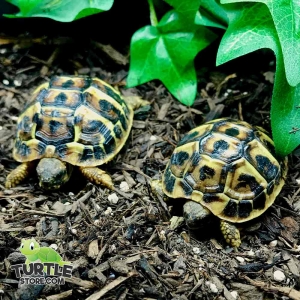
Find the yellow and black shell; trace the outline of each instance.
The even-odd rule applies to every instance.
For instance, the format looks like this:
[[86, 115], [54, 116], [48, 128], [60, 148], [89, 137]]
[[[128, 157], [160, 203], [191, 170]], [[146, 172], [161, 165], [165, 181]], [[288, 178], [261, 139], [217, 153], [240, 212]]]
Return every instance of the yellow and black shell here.
[[53, 157], [77, 166], [96, 166], [105, 163], [113, 158], [121, 149], [129, 135], [133, 120], [133, 110], [122, 98], [119, 92], [103, 81], [97, 78], [74, 76], [53, 76], [50, 81], [39, 86], [34, 92], [31, 100], [18, 118], [17, 126], [17, 133], [12, 156], [19, 162], [26, 162], [48, 157]]
[[266, 131], [259, 127], [252, 126], [245, 122], [223, 118], [208, 122], [190, 131], [177, 145], [167, 165], [163, 176], [162, 185], [164, 193], [171, 198], [183, 198], [193, 200], [200, 203], [221, 219], [236, 223], [244, 222], [259, 216], [271, 205], [283, 187], [287, 172], [287, 158], [281, 159], [276, 158], [273, 141], [268, 136]]

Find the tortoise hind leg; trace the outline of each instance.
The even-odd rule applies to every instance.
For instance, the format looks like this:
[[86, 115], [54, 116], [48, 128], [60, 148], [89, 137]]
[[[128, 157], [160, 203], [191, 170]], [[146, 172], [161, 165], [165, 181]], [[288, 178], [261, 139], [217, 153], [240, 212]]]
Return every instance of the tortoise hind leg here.
[[108, 188], [112, 190], [114, 190], [114, 186], [111, 178], [106, 172], [102, 170], [97, 167], [79, 167], [80, 170], [85, 177], [90, 181], [96, 184], [103, 185]]
[[5, 186], [5, 187], [9, 189], [16, 186], [22, 182], [32, 173], [35, 166], [35, 163], [33, 162], [24, 162], [16, 168], [9, 173], [6, 179]]
[[162, 181], [160, 180], [153, 180], [153, 178], [150, 182], [150, 187], [153, 193], [156, 197], [160, 197], [159, 196], [166, 202], [169, 200], [168, 196], [164, 194], [163, 190]]
[[147, 105], [150, 105], [150, 102], [146, 100], [144, 100], [138, 97], [134, 96], [123, 96], [127, 105], [128, 105], [134, 110]]
[[235, 248], [238, 248], [240, 245], [241, 244], [240, 233], [238, 229], [235, 225], [224, 220], [222, 220], [221, 219], [220, 224], [221, 231], [225, 239], [228, 244]]

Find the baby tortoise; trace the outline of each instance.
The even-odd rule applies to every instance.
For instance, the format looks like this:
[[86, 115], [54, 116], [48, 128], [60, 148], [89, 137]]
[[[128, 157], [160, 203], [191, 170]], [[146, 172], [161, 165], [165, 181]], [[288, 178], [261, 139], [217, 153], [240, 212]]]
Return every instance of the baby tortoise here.
[[236, 248], [241, 245], [240, 232], [234, 223], [241, 223], [256, 218], [266, 211], [274, 202], [282, 188], [287, 174], [287, 158], [280, 158], [276, 156], [273, 142], [263, 128], [251, 125], [246, 122], [225, 118], [208, 122], [190, 131], [177, 145], [166, 167], [161, 180], [153, 180], [151, 184], [152, 190], [167, 199], [172, 198], [188, 199], [183, 208], [187, 225], [196, 223], [211, 213], [219, 218], [221, 231], [227, 243]]
[[133, 123], [134, 109], [147, 104], [147, 101], [127, 97], [125, 101], [117, 90], [100, 79], [81, 76], [53, 76], [50, 81], [39, 86], [33, 93], [33, 97], [19, 117], [17, 124], [17, 133], [13, 151], [13, 158], [21, 164], [8, 175], [6, 181], [6, 188], [10, 188], [19, 184], [36, 170], [39, 180], [39, 185], [46, 190], [53, 190], [58, 189], [69, 180], [74, 166], [78, 166], [83, 175], [94, 184], [101, 184], [109, 188], [114, 189], [111, 177], [105, 172], [97, 167], [106, 163], [114, 158], [124, 145], [129, 135]]

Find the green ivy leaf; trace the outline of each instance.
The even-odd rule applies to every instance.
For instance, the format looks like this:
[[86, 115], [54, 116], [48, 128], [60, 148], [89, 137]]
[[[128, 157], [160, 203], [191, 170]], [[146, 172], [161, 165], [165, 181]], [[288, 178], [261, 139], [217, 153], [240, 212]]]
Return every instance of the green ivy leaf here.
[[259, 3], [257, 4], [244, 3], [242, 4], [231, 4], [225, 5], [229, 21], [229, 25], [225, 33], [222, 38], [220, 45], [218, 49], [216, 64], [219, 65], [241, 56], [262, 48], [271, 48], [274, 52], [277, 48], [278, 37], [270, 14], [267, 7]]
[[294, 149], [300, 145], [300, 133], [299, 129], [300, 111], [299, 105], [300, 93], [300, 84], [294, 87], [290, 85], [287, 81], [285, 73], [283, 56], [281, 52], [277, 54], [275, 81], [274, 86], [271, 107], [271, 122], [274, 144], [275, 142], [275, 147], [278, 154], [284, 156], [290, 154]]
[[195, 18], [195, 16], [198, 11], [200, 6], [201, 0], [191, 0], [187, 1], [177, 0], [165, 0], [165, 2], [166, 2], [172, 6], [178, 13], [183, 15], [185, 18], [194, 20]]
[[14, 15], [8, 14], [3, 15], [9, 18], [39, 17], [44, 17], [63, 22], [69, 22], [94, 14], [109, 10], [113, 4], [113, 0], [81, 0], [79, 1], [69, 0], [6, 0], [20, 9], [20, 12]]
[[[287, 80], [290, 85], [295, 86], [300, 83], [300, 37], [299, 33], [300, 21], [300, 6], [298, 1], [292, 0], [246, 0], [249, 2], [259, 2], [265, 4], [268, 8], [272, 16], [277, 32], [280, 42], [283, 54], [285, 69]], [[242, 2], [245, 0], [222, 0], [221, 3], [229, 3]]]
[[167, 13], [162, 19], [156, 27], [152, 26], [147, 26], [140, 29], [134, 34], [131, 41], [130, 52], [131, 53], [129, 74], [127, 80], [127, 87], [131, 87], [142, 84], [151, 80], [156, 79], [161, 80], [170, 92], [181, 102], [186, 105], [192, 105], [196, 96], [197, 88], [197, 83], [196, 74], [193, 61], [198, 52], [208, 46], [217, 36], [203, 26], [198, 26], [191, 22], [186, 22], [186, 19], [173, 10]]
[[[183, 15], [186, 19], [191, 19], [198, 25], [216, 27], [224, 29], [226, 28], [226, 14], [223, 7], [219, 4], [218, 0], [191, 0], [187, 1], [177, 0], [164, 0], [169, 4], [179, 13]], [[201, 4], [201, 14], [198, 12]]]
[[271, 108], [271, 123], [273, 138], [275, 145], [276, 152], [280, 155], [284, 156], [290, 154], [300, 143], [300, 132], [291, 133], [293, 128], [299, 128], [300, 110], [296, 108], [299, 101], [300, 93], [300, 84], [294, 87], [288, 84], [285, 76], [284, 61], [280, 42], [270, 13], [265, 5], [259, 3], [255, 4], [247, 4], [239, 4], [225, 5], [228, 10], [229, 24], [228, 28], [221, 41], [217, 56], [217, 65], [221, 64], [238, 57], [262, 48], [269, 48], [274, 51], [276, 58], [276, 70], [273, 94]]
[[214, 27], [225, 29], [227, 28], [228, 20], [228, 19], [225, 7], [219, 3], [219, 0], [203, 0], [202, 2], [201, 0], [200, 12], [197, 12], [195, 20], [195, 23], [199, 25]]

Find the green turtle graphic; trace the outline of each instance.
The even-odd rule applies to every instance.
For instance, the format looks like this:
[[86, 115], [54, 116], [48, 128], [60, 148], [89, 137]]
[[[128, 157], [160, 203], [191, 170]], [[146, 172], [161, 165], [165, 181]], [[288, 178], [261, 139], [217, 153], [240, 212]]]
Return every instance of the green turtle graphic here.
[[[26, 258], [25, 264], [28, 266], [29, 264], [34, 262], [49, 263], [55, 263], [59, 265], [60, 266], [67, 265], [71, 265], [71, 263], [66, 261], [63, 261], [62, 257], [53, 249], [49, 247], [40, 247], [39, 243], [33, 238], [29, 239], [22, 239], [21, 242], [20, 251]], [[44, 267], [44, 271], [46, 272], [46, 267]], [[52, 276], [53, 274], [53, 269], [51, 272]]]

